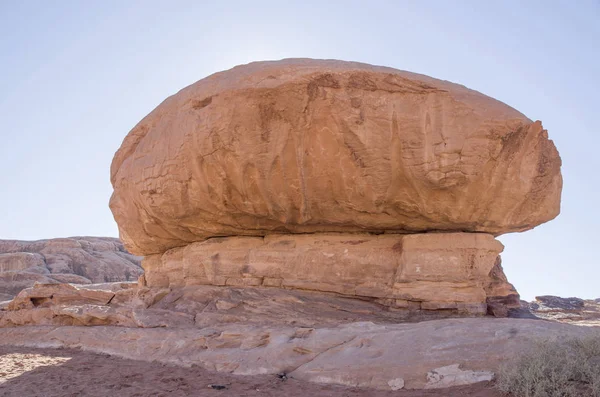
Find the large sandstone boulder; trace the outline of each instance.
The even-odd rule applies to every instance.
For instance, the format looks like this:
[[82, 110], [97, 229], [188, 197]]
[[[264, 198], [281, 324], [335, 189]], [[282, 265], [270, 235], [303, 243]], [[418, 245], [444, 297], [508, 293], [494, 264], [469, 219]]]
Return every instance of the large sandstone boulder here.
[[467, 231], [497, 234], [527, 230], [558, 215], [561, 189], [560, 156], [542, 126], [507, 105], [459, 85], [408, 72], [350, 62], [294, 59], [275, 62], [257, 62], [214, 74], [168, 98], [133, 128], [116, 154], [110, 170], [114, 191], [110, 204], [126, 248], [137, 255], [160, 254], [171, 248], [217, 236], [263, 236], [270, 233]]
[[140, 265], [141, 259], [127, 252], [120, 241], [114, 238], [90, 237], [73, 237], [34, 241], [0, 240], [0, 301], [18, 294], [22, 289], [30, 287], [35, 283], [65, 283], [84, 284], [123, 281], [135, 281], [143, 272]]
[[520, 308], [518, 295], [503, 273], [499, 256], [503, 246], [493, 238], [498, 234], [526, 230], [554, 218], [559, 212], [561, 187], [560, 156], [539, 121], [534, 122], [506, 105], [462, 86], [405, 71], [350, 62], [299, 59], [246, 64], [205, 78], [164, 101], [131, 131], [114, 157], [110, 174], [114, 190], [110, 204], [126, 248], [144, 257], [145, 282], [148, 287], [183, 287], [192, 285], [255, 286], [312, 290], [375, 300], [395, 309], [452, 311], [456, 313], [507, 316], [511, 308]]

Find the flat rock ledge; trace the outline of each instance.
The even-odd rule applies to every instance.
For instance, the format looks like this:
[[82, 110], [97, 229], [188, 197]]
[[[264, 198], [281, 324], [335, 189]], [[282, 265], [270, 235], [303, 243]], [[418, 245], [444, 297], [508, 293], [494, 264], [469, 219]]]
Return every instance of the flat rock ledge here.
[[76, 326], [37, 326], [0, 328], [0, 345], [35, 347], [75, 348], [137, 360], [155, 361], [185, 366], [197, 365], [210, 370], [240, 375], [281, 374], [307, 381], [389, 390], [451, 387], [492, 379], [494, 373], [503, 362], [529, 346], [536, 338], [558, 338], [582, 335], [593, 330], [589, 328], [536, 320], [516, 319], [472, 318], [435, 320], [418, 323], [381, 325], [370, 322], [356, 322], [329, 328], [311, 328], [284, 326], [259, 326], [240, 323], [195, 329], [189, 328], [133, 328], [109, 326], [86, 327]]
[[168, 363], [185, 366], [197, 365], [210, 370], [240, 375], [280, 374], [306, 381], [389, 390], [449, 387], [490, 380], [501, 364], [529, 347], [535, 339], [580, 336], [597, 331], [597, 327], [583, 327], [542, 320], [485, 317], [471, 318], [452, 318], [415, 322], [424, 318], [422, 313], [417, 316], [400, 308], [387, 307], [373, 300], [361, 300], [332, 293], [252, 287], [192, 286], [177, 288], [142, 288], [133, 282], [78, 286], [63, 284], [38, 285], [22, 291], [12, 301], [0, 304], [0, 345], [35, 347], [76, 348], [133, 359]]

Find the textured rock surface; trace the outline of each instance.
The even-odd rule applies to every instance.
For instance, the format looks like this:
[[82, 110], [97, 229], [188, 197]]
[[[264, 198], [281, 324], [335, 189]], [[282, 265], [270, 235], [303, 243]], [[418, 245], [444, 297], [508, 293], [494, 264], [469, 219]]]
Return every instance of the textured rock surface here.
[[133, 282], [81, 286], [63, 285], [39, 285], [23, 291], [5, 307], [0, 307], [0, 345], [74, 347], [136, 359], [166, 362], [182, 365], [199, 365], [210, 370], [246, 375], [287, 373], [289, 377], [315, 382], [393, 390], [403, 388], [440, 388], [489, 380], [500, 364], [517, 352], [524, 351], [535, 339], [583, 335], [594, 331], [593, 327], [579, 327], [551, 321], [483, 318], [473, 319], [452, 319], [412, 322], [426, 318], [423, 312], [413, 313], [385, 307], [376, 302], [345, 298], [337, 294], [276, 288], [195, 286], [167, 289], [139, 287]]
[[25, 271], [29, 270], [32, 272], [44, 272], [46, 265], [43, 255], [26, 252], [18, 252], [16, 253], [4, 253], [0, 254], [0, 272], [17, 271]]
[[528, 348], [536, 338], [571, 337], [591, 332], [592, 328], [535, 320], [479, 318], [475, 319], [448, 319], [406, 324], [375, 324], [371, 322], [358, 322], [323, 328], [308, 329], [292, 325], [278, 325], [264, 326], [235, 323], [198, 328], [179, 328], [74, 327], [70, 326], [0, 328], [0, 345], [13, 345], [45, 347], [74, 347], [133, 359], [164, 362], [187, 366], [196, 365], [215, 371], [246, 375], [287, 373], [289, 377], [320, 383], [329, 383], [392, 390], [403, 382], [406, 389], [432, 387], [435, 383], [428, 374], [443, 367], [458, 366], [462, 372], [444, 371], [444, 385], [449, 386], [482, 379], [482, 371], [494, 373], [505, 360]]
[[590, 326], [600, 326], [600, 299], [590, 300], [586, 300], [574, 297], [565, 298], [554, 296], [547, 295], [536, 297], [535, 301], [529, 302], [522, 301], [522, 309], [527, 311], [539, 318], [572, 324]]
[[24, 288], [31, 287], [35, 282], [44, 283], [56, 282], [82, 284], [123, 281], [135, 281], [143, 272], [140, 265], [141, 258], [128, 253], [118, 239], [112, 238], [90, 237], [73, 237], [34, 241], [0, 240], [0, 295], [12, 297]]
[[87, 326], [110, 325], [129, 327], [177, 327], [194, 326], [194, 316], [178, 311], [150, 308], [151, 302], [145, 302], [144, 293], [149, 294], [153, 298], [161, 291], [137, 293], [137, 283], [110, 283], [81, 286], [75, 286], [68, 284], [37, 284], [33, 287], [22, 291], [0, 311], [0, 327], [7, 326], [34, 325], [68, 325]]
[[[506, 280], [497, 257], [504, 247], [492, 235], [480, 233], [431, 233], [406, 235], [332, 234], [274, 235], [263, 237], [241, 237], [215, 238], [169, 250], [165, 254], [146, 257], [143, 262], [146, 272], [144, 276], [148, 287], [179, 287], [192, 285], [255, 286], [288, 288], [339, 293], [346, 296], [375, 298], [384, 305], [409, 310], [444, 310], [467, 314], [486, 314], [486, 300], [516, 296], [515, 308], [519, 306], [518, 294]], [[501, 307], [511, 307], [509, 299], [504, 299]]]
[[55, 279], [49, 277], [49, 275], [29, 272], [8, 271], [10, 272], [0, 272], [0, 293], [6, 297], [7, 296], [6, 300], [11, 299], [23, 289], [33, 286], [36, 282], [46, 284], [57, 282]]
[[[125, 359], [111, 355], [94, 353], [80, 349], [60, 349], [17, 346], [0, 346], [0, 386], [3, 397], [38, 396], [42, 389], [44, 397], [63, 397], [68, 396], [105, 397], [109, 396], [128, 397], [154, 396], [185, 397], [241, 396], [246, 397], [310, 397], [315, 396], [338, 397], [440, 397], [440, 390], [377, 390], [327, 384], [318, 384], [271, 374], [248, 376], [217, 372], [197, 366], [186, 367], [167, 363]], [[443, 397], [504, 397], [500, 391], [495, 390], [489, 381], [476, 384], [443, 389]], [[225, 388], [217, 391], [219, 385]]]
[[0, 326], [41, 325], [112, 325], [132, 327], [203, 327], [233, 323], [241, 323], [259, 325], [285, 324], [307, 327], [322, 327], [357, 321], [371, 321], [381, 323], [392, 323], [455, 316], [459, 313], [448, 310], [442, 312], [432, 311], [415, 311], [408, 308], [390, 308], [375, 300], [352, 299], [333, 293], [314, 292], [276, 288], [193, 286], [169, 289], [138, 287], [133, 283], [114, 283], [79, 286], [60, 284], [38, 284], [22, 291], [11, 301], [0, 307]]
[[347, 62], [299, 59], [246, 64], [205, 78], [164, 101], [131, 131], [114, 157], [110, 173], [114, 191], [110, 204], [126, 248], [139, 255], [162, 253], [168, 249], [215, 236], [247, 235], [262, 236], [270, 233], [365, 232], [479, 231], [494, 234], [526, 230], [555, 217], [559, 211], [561, 180], [559, 155], [540, 122], [534, 122], [507, 105], [460, 85], [394, 69]]
[[505, 317], [509, 316], [510, 312], [521, 308], [520, 296], [516, 291], [513, 285], [509, 283], [503, 269], [500, 256], [498, 256], [492, 269], [489, 275], [489, 281], [485, 288], [487, 308], [487, 313], [497, 317]]
[[485, 381], [490, 381], [494, 378], [494, 373], [489, 371], [483, 371], [461, 370], [459, 364], [455, 364], [438, 368], [428, 372], [427, 377], [428, 382], [425, 386], [426, 389], [435, 389], [448, 387], [448, 385], [453, 386], [475, 383]]

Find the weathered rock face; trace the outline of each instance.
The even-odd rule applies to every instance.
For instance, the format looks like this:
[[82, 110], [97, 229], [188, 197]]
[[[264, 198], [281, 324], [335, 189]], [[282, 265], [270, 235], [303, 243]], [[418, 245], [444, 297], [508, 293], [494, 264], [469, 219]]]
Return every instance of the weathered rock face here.
[[44, 283], [67, 283], [84, 284], [121, 281], [135, 281], [143, 272], [140, 264], [141, 258], [129, 254], [118, 239], [112, 238], [86, 237], [74, 237], [35, 241], [0, 240], [0, 301], [5, 300], [1, 297], [13, 296], [23, 289], [32, 286], [35, 282]]
[[533, 122], [509, 106], [459, 85], [408, 72], [350, 62], [296, 59], [243, 65], [205, 78], [164, 101], [131, 131], [114, 157], [110, 173], [114, 191], [110, 204], [127, 249], [144, 256], [145, 280], [149, 287], [178, 287], [197, 284], [276, 287], [334, 292], [348, 296], [376, 299], [390, 307], [412, 310], [435, 310], [506, 316], [510, 308], [520, 306], [518, 294], [505, 278], [498, 255], [503, 248], [494, 235], [526, 230], [555, 217], [559, 211], [562, 184], [559, 155], [540, 122]]
[[600, 326], [600, 299], [590, 300], [586, 300], [574, 297], [566, 298], [548, 295], [535, 297], [535, 301], [529, 302], [522, 301], [522, 308], [528, 311], [539, 318], [577, 325], [594, 326]]
[[217, 73], [190, 86], [164, 101], [129, 133], [113, 160], [111, 175], [114, 191], [110, 204], [127, 249], [139, 255], [160, 254], [171, 248], [217, 236], [263, 236], [270, 233], [467, 231], [497, 234], [527, 230], [558, 215], [561, 189], [560, 157], [541, 125], [500, 102], [459, 85], [408, 72], [350, 62], [295, 59], [275, 62], [258, 62]]
[[[379, 303], [392, 307], [410, 310], [444, 310], [467, 314], [486, 314], [487, 297], [515, 295], [519, 307], [518, 294], [506, 280], [496, 261], [504, 246], [489, 234], [475, 233], [434, 233], [430, 234], [397, 235], [339, 234], [273, 235], [262, 238], [246, 237], [212, 238], [208, 240], [169, 250], [165, 254], [148, 256], [143, 260], [146, 284], [152, 287], [180, 287], [193, 285], [250, 286], [277, 287], [339, 293], [347, 296], [376, 298]], [[498, 270], [504, 281], [492, 277]]]
[[6, 253], [0, 254], [0, 272], [19, 271], [29, 270], [33, 272], [40, 272], [39, 269], [45, 267], [45, 261], [43, 255], [26, 252], [18, 252], [16, 253]]
[[515, 310], [519, 310], [521, 307], [520, 297], [513, 285], [509, 283], [502, 267], [501, 262], [501, 257], [498, 256], [491, 271], [490, 270], [488, 282], [485, 288], [487, 308], [487, 313], [499, 317], [505, 317], [514, 314]]
[[251, 324], [257, 326], [283, 324], [307, 327], [325, 327], [356, 321], [370, 321], [381, 323], [413, 322], [444, 317], [457, 317], [452, 311], [447, 311], [442, 315], [432, 311], [414, 311], [399, 309], [389, 310], [378, 301], [372, 300], [348, 299], [339, 294], [275, 288], [198, 286], [163, 288], [138, 287], [136, 283], [108, 283], [76, 286], [67, 284], [37, 284], [20, 292], [12, 301], [0, 305], [0, 327], [31, 325], [82, 325], [89, 326], [106, 325], [150, 328], [154, 327], [203, 328], [233, 323]]

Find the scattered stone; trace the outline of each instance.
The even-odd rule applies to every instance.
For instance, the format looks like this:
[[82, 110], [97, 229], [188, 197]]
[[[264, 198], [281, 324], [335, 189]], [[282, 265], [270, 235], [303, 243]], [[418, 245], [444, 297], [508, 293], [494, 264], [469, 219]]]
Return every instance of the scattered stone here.
[[215, 304], [218, 310], [229, 310], [234, 308], [240, 305], [240, 303], [238, 302], [232, 302], [224, 300], [217, 300]]
[[395, 391], [404, 388], [404, 380], [401, 378], [396, 378], [389, 381], [388, 380], [388, 385], [389, 385], [391, 390]]
[[427, 373], [427, 383], [424, 388], [427, 389], [433, 389], [444, 388], [463, 385], [486, 381], [490, 381], [494, 378], [494, 373], [489, 371], [460, 370], [460, 364], [454, 364], [448, 366], [437, 368]]

